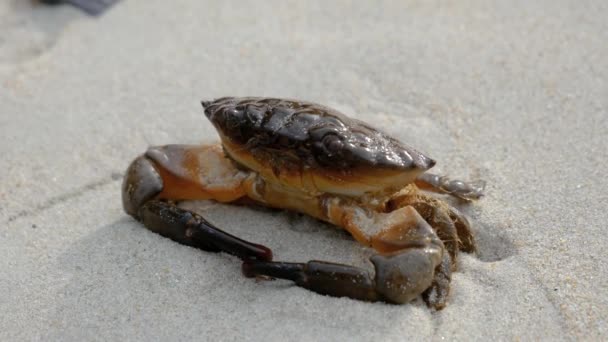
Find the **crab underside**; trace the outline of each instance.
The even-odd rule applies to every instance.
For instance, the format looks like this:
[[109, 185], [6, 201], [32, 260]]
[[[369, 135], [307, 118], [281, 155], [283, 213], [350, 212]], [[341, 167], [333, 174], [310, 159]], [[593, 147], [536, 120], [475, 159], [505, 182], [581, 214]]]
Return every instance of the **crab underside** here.
[[[132, 162], [127, 171], [123, 185], [123, 205], [126, 212], [140, 221], [149, 229], [183, 244], [209, 251], [230, 253], [242, 259], [244, 276], [290, 279], [300, 286], [322, 294], [393, 303], [406, 303], [422, 294], [429, 306], [440, 309], [446, 305], [451, 277], [459, 251], [474, 252], [475, 244], [467, 219], [454, 208], [420, 190], [449, 194], [467, 201], [480, 198], [484, 182], [466, 183], [425, 172], [435, 164], [432, 159], [361, 122], [349, 118], [329, 108], [301, 101], [257, 98], [222, 98], [211, 102], [203, 102], [206, 115], [219, 132], [223, 144], [194, 146], [186, 145], [170, 145], [151, 148]], [[373, 272], [361, 268], [322, 261], [299, 263], [275, 262], [270, 248], [240, 239], [217, 228], [196, 213], [177, 207], [178, 201], [210, 199], [225, 203], [247, 204], [251, 203], [300, 212], [343, 228], [362, 244], [378, 252], [371, 257]]]

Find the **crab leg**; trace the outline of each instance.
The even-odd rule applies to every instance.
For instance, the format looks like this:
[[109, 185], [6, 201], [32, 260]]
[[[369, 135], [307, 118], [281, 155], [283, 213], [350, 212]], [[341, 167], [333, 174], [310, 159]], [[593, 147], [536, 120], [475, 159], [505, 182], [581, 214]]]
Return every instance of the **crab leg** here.
[[414, 207], [431, 226], [435, 229], [453, 258], [454, 258], [458, 250], [473, 254], [476, 250], [475, 240], [468, 220], [465, 215], [461, 213], [455, 208], [437, 199], [415, 190], [416, 189], [408, 189], [410, 190], [399, 193], [390, 200], [387, 205], [389, 210], [393, 210], [410, 205]]
[[453, 180], [448, 177], [429, 173], [423, 173], [417, 177], [415, 182], [418, 187], [425, 190], [448, 194], [466, 200], [473, 200], [478, 199], [483, 195], [483, 191], [485, 187], [485, 181], [479, 180], [471, 182], [466, 182], [458, 180]]
[[[150, 149], [143, 155], [134, 160], [127, 171], [123, 186], [123, 205], [126, 212], [143, 223], [146, 228], [180, 243], [208, 251], [218, 252], [223, 251], [243, 259], [272, 260], [272, 251], [264, 246], [246, 241], [231, 235], [215, 227], [196, 213], [177, 207], [170, 199], [214, 199], [220, 201], [231, 201], [236, 200], [244, 195], [241, 185], [244, 176], [223, 158], [217, 146], [190, 146], [170, 145]], [[198, 164], [199, 158], [210, 164]], [[215, 168], [204, 171], [205, 166]], [[214, 182], [207, 182], [211, 177]]]
[[458, 234], [460, 244], [459, 245], [460, 250], [469, 253], [475, 253], [477, 249], [469, 220], [459, 211], [455, 208], [451, 207], [449, 209], [449, 215], [454, 224]]
[[415, 190], [415, 185], [413, 188], [405, 189], [390, 200], [387, 205], [387, 210], [394, 210], [402, 207], [411, 206], [415, 208], [422, 216], [434, 229], [443, 242], [449, 254], [449, 260], [445, 254], [444, 259], [441, 264], [436, 270], [435, 277], [433, 285], [422, 295], [428, 303], [436, 307], [440, 307], [445, 305], [447, 298], [451, 276], [451, 272], [456, 269], [455, 258], [459, 250], [473, 254], [476, 250], [475, 240], [471, 231], [470, 224], [466, 217], [456, 209], [437, 199]]

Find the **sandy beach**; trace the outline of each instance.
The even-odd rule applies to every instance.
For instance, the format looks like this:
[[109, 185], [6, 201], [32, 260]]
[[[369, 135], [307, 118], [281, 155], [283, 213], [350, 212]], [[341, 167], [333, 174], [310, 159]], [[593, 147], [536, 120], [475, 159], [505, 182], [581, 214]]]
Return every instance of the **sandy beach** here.
[[[346, 341], [477, 340], [600, 340], [608, 338], [608, 267], [606, 261], [608, 206], [608, 43], [608, 4], [604, 1], [455, 1], [451, 2], [389, 1], [352, 3], [347, 1], [121, 1], [99, 17], [91, 17], [68, 5], [50, 7], [27, 1], [10, 0], [0, 4], [0, 235], [0, 341], [42, 340], [81, 341], [97, 340]], [[151, 233], [123, 212], [120, 196], [121, 178], [130, 161], [149, 146], [177, 143], [213, 143], [219, 138], [204, 116], [199, 102], [224, 96], [266, 96], [303, 99], [324, 104], [369, 123], [420, 149], [438, 161], [435, 171], [466, 179], [486, 179], [488, 186], [484, 199], [459, 207], [470, 217], [479, 247], [478, 255], [461, 254], [448, 305], [443, 311], [429, 310], [421, 299], [404, 306], [321, 296], [283, 281], [262, 282], [242, 277], [239, 260], [229, 255], [200, 252]], [[369, 267], [367, 252], [340, 230], [307, 217], [281, 212], [202, 201], [188, 204], [224, 230], [272, 248], [276, 259], [287, 261], [327, 260]]]

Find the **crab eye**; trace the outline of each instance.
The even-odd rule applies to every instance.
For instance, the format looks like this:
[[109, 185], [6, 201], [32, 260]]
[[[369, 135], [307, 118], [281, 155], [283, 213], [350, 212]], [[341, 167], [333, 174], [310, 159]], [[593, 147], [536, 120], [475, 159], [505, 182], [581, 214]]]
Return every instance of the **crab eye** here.
[[322, 165], [333, 167], [347, 167], [349, 157], [347, 159], [344, 153], [348, 153], [344, 143], [339, 135], [331, 133], [325, 135], [321, 140], [312, 144], [312, 149], [316, 160]]
[[323, 139], [323, 144], [328, 152], [333, 155], [338, 153], [343, 149], [344, 145], [342, 141], [337, 135], [333, 134], [327, 134]]
[[241, 124], [242, 120], [243, 113], [240, 111], [236, 109], [230, 109], [225, 112], [226, 124], [226, 128], [229, 129], [233, 129], [237, 128]]

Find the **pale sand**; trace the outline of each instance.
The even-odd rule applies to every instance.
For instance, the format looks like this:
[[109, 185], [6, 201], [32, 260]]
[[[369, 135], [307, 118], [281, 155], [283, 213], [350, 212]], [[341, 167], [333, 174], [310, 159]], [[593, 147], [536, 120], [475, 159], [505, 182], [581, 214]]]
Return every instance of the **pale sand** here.
[[[340, 2], [270, 2], [124, 1], [96, 20], [68, 7], [33, 8], [31, 2], [14, 0], [0, 5], [0, 220], [0, 340], [349, 340], [512, 340], [607, 339], [608, 273], [605, 257], [608, 192], [606, 186], [608, 119], [608, 10], [606, 2], [527, 1], [507, 2], [470, 1], [449, 3], [401, 2], [352, 7]], [[487, 197], [465, 209], [474, 222], [481, 255], [462, 255], [447, 309], [431, 312], [421, 301], [399, 306], [320, 296], [281, 281], [260, 283], [241, 277], [239, 261], [229, 255], [204, 253], [175, 243], [151, 233], [123, 213], [120, 202], [120, 178], [129, 161], [149, 145], [214, 141], [217, 137], [202, 115], [199, 100], [229, 95], [256, 95], [299, 98], [330, 105], [367, 121], [424, 150], [439, 161], [438, 169], [453, 176], [488, 180]], [[220, 227], [273, 248], [277, 259], [292, 261], [320, 259], [366, 265], [365, 255], [347, 235], [313, 220], [284, 214], [203, 202], [201, 211]]]

